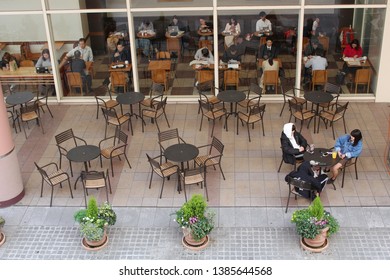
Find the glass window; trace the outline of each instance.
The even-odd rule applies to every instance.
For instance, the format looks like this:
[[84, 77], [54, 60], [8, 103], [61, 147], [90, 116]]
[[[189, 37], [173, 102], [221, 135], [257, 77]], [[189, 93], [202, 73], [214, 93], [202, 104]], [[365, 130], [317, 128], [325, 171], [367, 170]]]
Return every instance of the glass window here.
[[132, 0], [131, 3], [131, 7], [134, 8], [157, 8], [178, 7], [212, 7], [213, 3], [213, 1], [207, 0], [147, 0], [149, 1], [141, 0]]
[[0, 1], [0, 10], [3, 11], [11, 11], [30, 10], [34, 10], [34, 11], [38, 10], [42, 10], [40, 0], [21, 0], [17, 1], [11, 0], [4, 0]]
[[[110, 82], [111, 66], [115, 49], [119, 39], [122, 43], [128, 57], [124, 58], [123, 65], [126, 59], [131, 64], [128, 30], [128, 23], [126, 13], [93, 13], [91, 14], [54, 14], [50, 16], [53, 27], [54, 37], [56, 48], [55, 54], [57, 59], [60, 63], [60, 74], [64, 96], [84, 96], [103, 95], [109, 95], [107, 86]], [[80, 72], [82, 81], [82, 94], [80, 89], [80, 85], [73, 85], [71, 78], [67, 72]], [[75, 56], [75, 50], [79, 50], [81, 54], [81, 58], [85, 61], [86, 71], [80, 71], [78, 62], [73, 63]], [[127, 67], [122, 69], [125, 75], [125, 81], [131, 85], [131, 68]], [[78, 40], [85, 37], [85, 42]]]
[[[324, 81], [316, 81], [316, 76], [319, 72], [312, 70], [322, 70], [326, 65], [327, 81], [336, 84], [340, 83], [343, 93], [358, 93], [362, 94], [375, 92], [376, 83], [382, 40], [384, 21], [384, 9], [332, 9], [332, 11], [324, 10], [306, 10], [305, 15], [305, 25], [303, 33], [304, 39], [303, 62], [303, 86], [307, 89], [318, 89], [323, 88]], [[369, 70], [370, 76], [368, 88], [366, 84], [362, 82], [368, 73], [364, 70]], [[313, 87], [313, 82], [319, 85]]]
[[365, 4], [386, 4], [387, 2], [387, 0], [305, 0], [305, 4], [308, 5], [346, 5]]
[[[0, 79], [4, 92], [8, 93], [11, 91], [31, 91], [35, 93], [44, 92], [41, 86], [40, 79], [35, 72], [35, 66], [41, 55], [47, 41], [44, 27], [44, 23], [42, 15], [2, 15], [0, 18], [0, 23], [2, 27], [0, 30], [0, 55], [2, 72]], [[13, 71], [17, 77], [12, 82], [5, 76]], [[52, 85], [54, 84], [52, 77], [47, 77], [50, 83]], [[50, 60], [45, 64], [45, 66], [50, 66]], [[53, 89], [51, 85], [50, 89], [53, 94]]]
[[52, 10], [81, 9], [105, 9], [122, 8], [126, 8], [126, 1], [124, 0], [107, 0], [103, 1], [89, 0], [70, 0], [66, 1], [60, 0], [47, 0], [48, 4], [48, 9]]

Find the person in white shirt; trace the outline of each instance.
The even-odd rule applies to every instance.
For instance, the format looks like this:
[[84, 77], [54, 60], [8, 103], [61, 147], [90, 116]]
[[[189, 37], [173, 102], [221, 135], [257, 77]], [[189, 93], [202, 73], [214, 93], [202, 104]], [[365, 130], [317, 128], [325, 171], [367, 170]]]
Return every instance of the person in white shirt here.
[[266, 13], [263, 11], [259, 13], [260, 18], [256, 23], [256, 31], [260, 31], [265, 30], [272, 31], [272, 26], [271, 22], [267, 19], [266, 18]]
[[73, 49], [67, 53], [66, 58], [73, 58], [74, 56], [75, 51], [79, 50], [81, 54], [81, 58], [86, 62], [91, 61], [92, 63], [93, 59], [93, 54], [92, 49], [88, 46], [86, 44], [86, 39], [82, 38], [80, 38], [78, 42], [78, 46], [77, 46]]
[[224, 31], [224, 32], [232, 35], [228, 35], [226, 34], [224, 40], [225, 40], [225, 44], [227, 48], [234, 44], [234, 40], [235, 36], [238, 36], [241, 32], [240, 24], [237, 21], [234, 17], [231, 17], [229, 21], [226, 25]]
[[212, 64], [214, 63], [214, 59], [213, 55], [206, 46], [202, 48], [197, 50], [197, 51], [194, 56], [195, 60], [199, 60], [206, 61], [210, 64]]
[[[311, 78], [311, 75], [312, 71], [317, 70], [326, 70], [326, 69], [328, 65], [326, 58], [323, 57], [324, 54], [322, 50], [321, 49], [317, 49], [314, 56], [312, 56], [306, 61], [305, 66], [305, 71], [304, 75], [306, 82], [310, 82]], [[311, 67], [311, 72], [310, 70]]]

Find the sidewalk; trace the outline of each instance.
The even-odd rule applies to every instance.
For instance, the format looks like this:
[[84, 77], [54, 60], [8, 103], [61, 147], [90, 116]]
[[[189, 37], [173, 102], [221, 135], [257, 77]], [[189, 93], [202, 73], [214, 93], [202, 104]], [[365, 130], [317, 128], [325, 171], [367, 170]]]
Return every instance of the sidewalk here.
[[114, 207], [118, 217], [117, 224], [109, 229], [109, 244], [99, 252], [88, 252], [82, 248], [79, 230], [72, 216], [79, 207], [40, 207], [14, 206], [0, 210], [0, 215], [6, 219], [4, 230], [7, 240], [0, 250], [0, 260], [15, 260], [19, 259], [30, 260], [46, 260], [51, 259], [64, 260], [87, 259], [142, 259], [149, 260], [153, 259], [168, 260], [176, 259], [191, 260], [241, 260], [264, 259], [271, 260], [292, 259], [371, 260], [375, 259], [390, 260], [390, 207], [326, 207], [339, 221], [341, 227], [339, 232], [329, 239], [330, 246], [324, 253], [317, 254], [304, 251], [300, 248], [298, 235], [296, 234], [294, 225], [290, 223], [291, 214], [296, 208], [291, 207], [286, 215], [283, 208], [243, 207], [212, 208], [216, 211], [216, 227], [211, 234], [211, 242], [205, 250], [198, 252], [189, 251], [181, 245], [182, 234], [170, 215], [177, 208], [144, 208]]

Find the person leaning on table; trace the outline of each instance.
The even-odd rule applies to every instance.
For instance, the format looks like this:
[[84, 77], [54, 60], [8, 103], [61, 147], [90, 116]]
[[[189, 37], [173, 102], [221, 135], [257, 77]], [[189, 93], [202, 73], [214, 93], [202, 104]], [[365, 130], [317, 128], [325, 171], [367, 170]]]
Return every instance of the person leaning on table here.
[[284, 162], [291, 164], [295, 163], [296, 159], [302, 159], [306, 148], [308, 144], [306, 139], [298, 132], [296, 130], [296, 126], [292, 123], [286, 123], [283, 128], [280, 139], [283, 153], [283, 158]]
[[206, 46], [202, 48], [197, 50], [197, 51], [194, 56], [195, 60], [207, 61], [209, 64], [213, 64], [214, 63], [214, 59], [213, 55]]
[[337, 152], [339, 157], [341, 160], [335, 165], [331, 169], [333, 176], [329, 178], [328, 183], [329, 184], [333, 183], [336, 179], [339, 173], [339, 169], [345, 165], [349, 159], [358, 157], [361, 153], [363, 144], [362, 143], [362, 132], [358, 129], [353, 129], [351, 133], [339, 137], [336, 141], [334, 148]]

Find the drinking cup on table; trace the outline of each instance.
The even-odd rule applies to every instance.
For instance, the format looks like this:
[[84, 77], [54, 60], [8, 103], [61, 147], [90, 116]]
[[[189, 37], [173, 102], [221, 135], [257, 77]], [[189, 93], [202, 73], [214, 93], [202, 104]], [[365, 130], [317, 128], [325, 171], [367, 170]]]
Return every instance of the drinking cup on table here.
[[128, 65], [129, 63], [129, 61], [127, 59], [125, 62], [125, 65]]
[[332, 158], [335, 159], [337, 158], [337, 152], [338, 151], [334, 150], [332, 152]]

